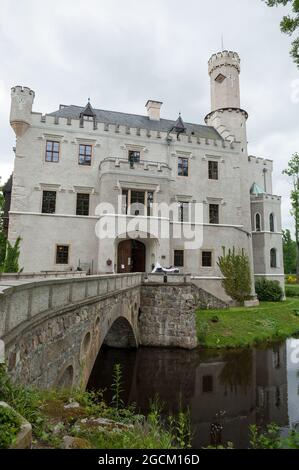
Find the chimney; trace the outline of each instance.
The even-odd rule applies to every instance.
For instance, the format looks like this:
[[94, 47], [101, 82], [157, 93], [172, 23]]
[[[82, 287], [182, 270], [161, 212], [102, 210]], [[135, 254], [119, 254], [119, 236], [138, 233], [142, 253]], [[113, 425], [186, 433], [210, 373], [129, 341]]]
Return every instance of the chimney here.
[[145, 106], [146, 106], [149, 119], [159, 121], [160, 119], [160, 110], [163, 103], [159, 101], [149, 100], [148, 100]]

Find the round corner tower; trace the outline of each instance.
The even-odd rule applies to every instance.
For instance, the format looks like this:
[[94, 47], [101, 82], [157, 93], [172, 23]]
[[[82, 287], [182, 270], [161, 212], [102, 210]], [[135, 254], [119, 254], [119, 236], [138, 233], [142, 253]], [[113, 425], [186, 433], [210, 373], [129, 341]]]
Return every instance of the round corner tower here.
[[210, 77], [211, 89], [211, 112], [206, 116], [205, 120], [206, 124], [210, 125], [216, 128], [223, 138], [227, 140], [241, 142], [242, 146], [242, 150], [245, 154], [247, 150], [246, 121], [249, 115], [240, 106], [240, 84], [239, 80], [240, 70], [240, 58], [237, 52], [229, 51], [223, 51], [212, 55], [208, 63], [208, 68]]
[[11, 89], [11, 102], [10, 119], [10, 123], [15, 132], [16, 136], [22, 136], [31, 125], [31, 118], [33, 103], [35, 95], [34, 91], [27, 87], [16, 86]]

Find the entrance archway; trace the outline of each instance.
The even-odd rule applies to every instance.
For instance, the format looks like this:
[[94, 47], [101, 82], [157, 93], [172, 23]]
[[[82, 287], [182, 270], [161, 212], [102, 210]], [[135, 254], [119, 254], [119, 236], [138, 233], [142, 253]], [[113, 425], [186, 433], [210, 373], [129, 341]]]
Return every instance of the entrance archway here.
[[143, 272], [145, 272], [146, 256], [146, 249], [144, 243], [138, 240], [131, 239], [121, 241], [118, 245], [118, 258], [117, 269], [118, 273]]

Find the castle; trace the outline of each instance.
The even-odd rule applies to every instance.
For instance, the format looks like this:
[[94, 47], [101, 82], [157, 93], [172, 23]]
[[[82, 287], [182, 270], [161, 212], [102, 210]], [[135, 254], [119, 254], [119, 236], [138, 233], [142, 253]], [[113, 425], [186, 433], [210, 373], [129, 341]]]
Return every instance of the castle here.
[[[223, 250], [234, 247], [244, 249], [249, 256], [252, 270], [252, 286], [257, 278], [275, 279], [284, 284], [281, 223], [281, 198], [272, 193], [272, 160], [248, 155], [246, 128], [247, 112], [240, 107], [240, 58], [236, 52], [223, 51], [213, 55], [208, 63], [211, 86], [211, 112], [205, 117], [205, 125], [185, 123], [181, 115], [174, 121], [161, 118], [161, 101], [148, 100], [146, 104], [147, 116], [95, 109], [88, 100], [87, 106], [61, 105], [58, 110], [46, 115], [32, 110], [35, 93], [30, 88], [18, 86], [12, 88], [10, 122], [17, 136], [9, 224], [9, 241], [21, 236], [20, 266], [27, 272], [68, 270], [80, 268], [95, 273], [134, 272], [150, 272], [157, 262], [165, 267], [176, 266], [182, 272], [191, 273], [195, 281], [213, 294], [221, 291], [221, 275], [217, 261]], [[96, 226], [104, 215], [98, 208], [103, 201], [116, 209], [105, 213], [105, 219], [121, 221], [121, 229], [112, 237], [100, 237]], [[199, 230], [202, 237], [198, 246], [190, 248], [183, 238], [173, 235], [182, 227]], [[152, 207], [161, 202], [178, 208], [172, 216], [156, 213]], [[170, 236], [160, 237], [146, 230], [149, 219], [168, 232]], [[197, 203], [201, 208], [201, 216], [191, 218], [191, 207]], [[132, 227], [133, 219], [139, 223], [141, 228]]]

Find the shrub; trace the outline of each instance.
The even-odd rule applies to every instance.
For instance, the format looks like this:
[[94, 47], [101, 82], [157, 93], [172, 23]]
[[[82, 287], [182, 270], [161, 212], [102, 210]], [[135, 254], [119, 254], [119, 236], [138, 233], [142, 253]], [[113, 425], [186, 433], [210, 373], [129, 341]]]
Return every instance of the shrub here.
[[297, 283], [297, 279], [296, 275], [290, 275], [288, 276], [287, 277], [287, 284], [295, 284]]
[[278, 302], [282, 300], [283, 295], [283, 291], [278, 281], [269, 280], [263, 279], [261, 279], [256, 281], [255, 288], [257, 296], [260, 301], [267, 301]]
[[227, 294], [233, 299], [239, 302], [242, 302], [250, 297], [251, 291], [251, 278], [249, 258], [242, 250], [236, 253], [234, 247], [232, 251], [229, 249], [227, 255], [225, 252], [225, 248], [223, 248], [223, 255], [218, 260], [218, 265], [224, 277], [222, 284]]
[[13, 443], [20, 429], [20, 421], [18, 417], [15, 412], [11, 409], [0, 405], [0, 449], [5, 449], [10, 447]]

